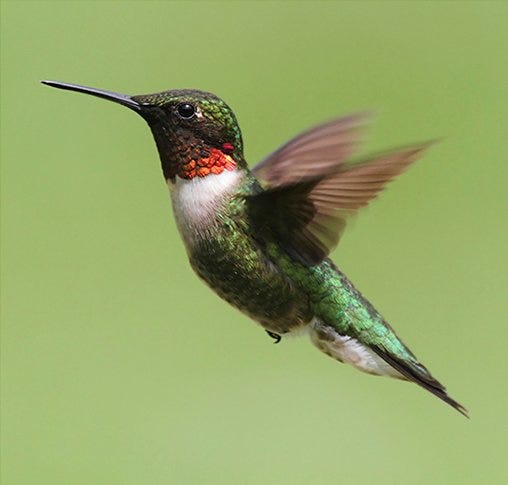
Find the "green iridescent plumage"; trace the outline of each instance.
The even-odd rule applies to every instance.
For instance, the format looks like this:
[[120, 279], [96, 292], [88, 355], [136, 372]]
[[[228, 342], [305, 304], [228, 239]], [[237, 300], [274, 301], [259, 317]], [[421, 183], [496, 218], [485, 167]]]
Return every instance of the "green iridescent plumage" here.
[[[149, 124], [157, 145], [165, 178], [170, 190], [176, 220], [194, 270], [220, 296], [255, 320], [273, 337], [305, 329], [320, 350], [338, 360], [349, 363], [366, 372], [414, 381], [465, 415], [467, 411], [446, 393], [445, 389], [416, 358], [377, 311], [327, 257], [338, 242], [349, 217], [375, 197], [389, 181], [401, 173], [422, 154], [428, 144], [422, 144], [378, 155], [354, 164], [348, 161], [358, 143], [367, 116], [356, 115], [324, 123], [297, 136], [270, 155], [250, 172], [244, 159], [241, 133], [232, 110], [215, 95], [194, 90], [174, 90], [148, 95], [130, 96], [47, 80], [48, 85], [90, 94], [120, 103], [138, 112]], [[181, 167], [199, 163], [202, 169], [188, 172], [182, 177]], [[218, 160], [223, 164], [215, 172], [205, 165]]]
[[[248, 220], [246, 209], [246, 196], [259, 191], [259, 186], [245, 173], [246, 181], [236, 196], [226, 201], [217, 211], [219, 223], [210, 225], [206, 237], [189, 251], [190, 261], [197, 274], [224, 299], [263, 325], [265, 329], [278, 335], [292, 332], [307, 325], [312, 321], [318, 322], [312, 328], [314, 342], [318, 348], [337, 360], [343, 360], [340, 355], [329, 349], [325, 342], [333, 340], [335, 334], [349, 337], [371, 349], [399, 373], [391, 376], [415, 381], [464, 414], [466, 409], [447, 395], [444, 386], [434, 379], [429, 372], [403, 343], [384, 319], [328, 258], [313, 267], [296, 261], [275, 241], [259, 241]], [[361, 369], [374, 374], [383, 374], [379, 369]]]

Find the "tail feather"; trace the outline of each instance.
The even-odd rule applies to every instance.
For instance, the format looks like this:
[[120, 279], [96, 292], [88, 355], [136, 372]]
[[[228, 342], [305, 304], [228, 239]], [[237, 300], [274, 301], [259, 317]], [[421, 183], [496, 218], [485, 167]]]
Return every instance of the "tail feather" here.
[[374, 345], [371, 349], [385, 361], [409, 380], [414, 382], [430, 392], [468, 418], [469, 418], [467, 409], [448, 395], [445, 388], [440, 382], [433, 378], [427, 369], [422, 364], [413, 364], [400, 360], [379, 348]]
[[[362, 371], [371, 374], [398, 378], [414, 382], [430, 392], [465, 416], [469, 418], [466, 408], [449, 396], [444, 386], [432, 376], [428, 370], [421, 364], [417, 360], [410, 350], [399, 341], [399, 349], [402, 348], [401, 357], [397, 356], [395, 352], [385, 348], [379, 343], [365, 343], [352, 336], [342, 334], [332, 325], [326, 323], [316, 317], [309, 326], [309, 334], [314, 345], [323, 352], [336, 360], [350, 364]], [[387, 323], [385, 327], [390, 328]]]

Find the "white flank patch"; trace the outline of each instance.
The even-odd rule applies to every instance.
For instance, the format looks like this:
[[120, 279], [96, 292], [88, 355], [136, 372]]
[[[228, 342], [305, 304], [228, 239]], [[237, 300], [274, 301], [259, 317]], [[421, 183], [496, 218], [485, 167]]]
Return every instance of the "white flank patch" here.
[[[364, 372], [376, 375], [380, 375], [406, 379], [397, 370], [392, 367], [374, 352], [354, 338], [340, 335], [329, 326], [315, 318], [309, 323], [311, 340], [318, 348], [332, 357], [349, 364]], [[319, 333], [325, 331], [328, 338], [320, 338]], [[318, 327], [319, 331], [315, 331]]]
[[241, 172], [237, 170], [230, 171], [226, 170], [219, 174], [210, 174], [204, 177], [197, 176], [190, 180], [181, 178], [177, 176], [175, 182], [167, 181], [170, 192], [175, 218], [179, 229], [186, 244], [190, 244], [206, 234], [206, 229], [216, 222], [217, 208], [222, 199], [233, 193], [242, 176]]

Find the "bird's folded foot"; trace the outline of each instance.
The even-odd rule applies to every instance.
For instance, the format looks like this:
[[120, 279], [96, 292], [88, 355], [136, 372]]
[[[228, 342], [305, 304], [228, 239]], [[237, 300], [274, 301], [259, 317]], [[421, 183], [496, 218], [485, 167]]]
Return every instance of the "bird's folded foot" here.
[[270, 337], [274, 339], [274, 342], [272, 343], [276, 344], [280, 342], [282, 338], [281, 335], [278, 334], [270, 331], [268, 330], [266, 330], [266, 332]]

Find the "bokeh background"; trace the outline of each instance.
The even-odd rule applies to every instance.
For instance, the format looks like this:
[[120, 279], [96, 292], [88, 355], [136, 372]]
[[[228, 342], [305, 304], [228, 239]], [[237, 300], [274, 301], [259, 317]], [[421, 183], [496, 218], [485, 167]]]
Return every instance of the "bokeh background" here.
[[[2, 297], [2, 484], [40, 484], [398, 484], [500, 483], [508, 479], [506, 459], [507, 224], [508, 10], [507, 2], [235, 2], [37, 2], [5, 1], [1, 3]], [[357, 110], [374, 109], [379, 113], [364, 152], [440, 137], [444, 140], [356, 219], [333, 258], [388, 319], [426, 365], [472, 413], [470, 422], [415, 385], [367, 376], [323, 356], [305, 340], [285, 340], [275, 347], [263, 331], [215, 296], [191, 272], [175, 226], [154, 143], [142, 119], [122, 107], [82, 95], [54, 90], [37, 83], [45, 77], [131, 93], [146, 93], [170, 88], [194, 87], [218, 93], [235, 109], [243, 130], [247, 156], [252, 164], [297, 132], [322, 120]]]

